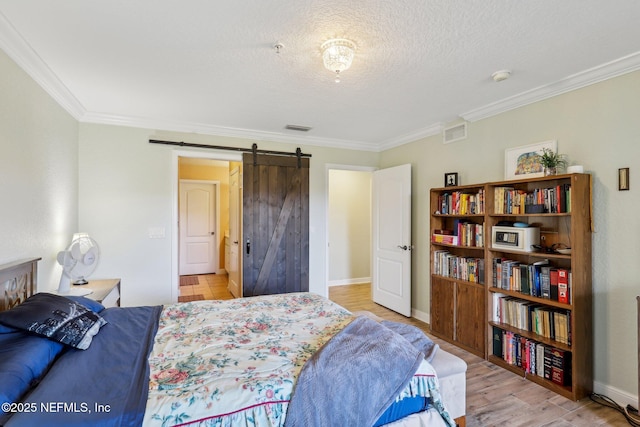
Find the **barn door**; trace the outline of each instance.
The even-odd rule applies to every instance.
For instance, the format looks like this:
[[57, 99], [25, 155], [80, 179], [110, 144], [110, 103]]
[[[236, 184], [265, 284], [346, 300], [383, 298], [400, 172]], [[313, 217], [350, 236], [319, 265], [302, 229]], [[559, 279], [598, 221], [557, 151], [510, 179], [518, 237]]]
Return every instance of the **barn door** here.
[[309, 197], [309, 158], [245, 153], [243, 160], [243, 296], [249, 296], [308, 291], [309, 287], [308, 265], [309, 261], [309, 217], [308, 213]]

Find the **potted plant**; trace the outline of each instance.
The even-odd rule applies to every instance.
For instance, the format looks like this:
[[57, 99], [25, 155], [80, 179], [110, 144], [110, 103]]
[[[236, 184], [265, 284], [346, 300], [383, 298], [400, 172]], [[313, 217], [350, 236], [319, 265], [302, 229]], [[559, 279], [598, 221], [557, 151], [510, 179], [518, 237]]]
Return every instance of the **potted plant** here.
[[540, 156], [540, 163], [544, 168], [544, 175], [556, 175], [558, 171], [558, 168], [565, 168], [567, 165], [567, 161], [564, 154], [557, 153], [552, 150], [547, 148], [543, 148]]

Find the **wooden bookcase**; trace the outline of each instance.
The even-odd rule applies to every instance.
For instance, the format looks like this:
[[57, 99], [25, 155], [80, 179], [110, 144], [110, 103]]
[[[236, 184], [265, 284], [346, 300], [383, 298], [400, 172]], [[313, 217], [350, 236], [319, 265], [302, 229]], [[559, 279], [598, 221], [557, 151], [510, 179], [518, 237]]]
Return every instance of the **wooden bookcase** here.
[[[589, 395], [593, 386], [593, 364], [591, 258], [591, 177], [587, 174], [568, 174], [547, 177], [495, 182], [466, 186], [438, 188], [431, 189], [431, 330], [434, 335], [453, 343], [494, 363], [573, 400], [578, 400]], [[540, 228], [541, 244], [544, 248], [570, 246], [572, 251], [568, 255], [542, 250], [528, 252], [492, 247], [491, 228], [504, 221], [521, 222]], [[520, 282], [526, 277], [518, 275], [525, 269], [533, 273], [535, 263], [545, 265], [547, 276], [563, 271], [570, 272], [569, 299], [565, 302], [556, 301], [557, 293], [544, 297], [532, 295]], [[451, 257], [484, 258], [484, 284], [442, 276], [439, 272], [436, 262], [438, 251], [448, 251]], [[531, 213], [497, 207], [497, 200], [503, 201], [501, 194], [530, 193], [539, 190], [544, 194], [546, 189], [556, 189], [548, 193], [567, 211]], [[456, 224], [463, 221], [483, 225], [482, 247], [432, 241], [437, 230], [453, 229]], [[477, 214], [443, 212], [440, 199], [455, 192], [464, 194], [477, 193], [481, 188], [484, 193], [484, 211]], [[545, 347], [571, 361], [562, 373], [570, 379], [563, 386], [550, 379], [554, 372], [547, 366], [549, 378], [545, 378], [543, 366], [538, 361], [535, 375], [531, 370], [531, 352], [539, 356]], [[537, 318], [542, 326], [545, 315], [547, 323], [536, 332], [530, 321]], [[496, 275], [498, 259], [501, 265], [499, 279]], [[512, 275], [502, 273], [502, 264]], [[552, 321], [555, 326], [552, 336], [549, 332]], [[508, 303], [511, 307], [508, 315], [505, 307]], [[502, 298], [502, 312], [498, 318]], [[532, 312], [540, 313], [538, 318]]]
[[[487, 188], [483, 185], [449, 187], [431, 190], [430, 198], [431, 224], [430, 228], [431, 244], [431, 332], [436, 336], [453, 343], [481, 357], [485, 357], [486, 274], [482, 273], [485, 260], [484, 236], [486, 218], [484, 204], [484, 195]], [[442, 242], [434, 241], [434, 237], [440, 230], [457, 231], [459, 226], [467, 232], [461, 233], [459, 241], [451, 242], [452, 235], [443, 235]], [[467, 263], [463, 271], [462, 264], [469, 259], [477, 262]], [[468, 238], [463, 239], [462, 234]]]

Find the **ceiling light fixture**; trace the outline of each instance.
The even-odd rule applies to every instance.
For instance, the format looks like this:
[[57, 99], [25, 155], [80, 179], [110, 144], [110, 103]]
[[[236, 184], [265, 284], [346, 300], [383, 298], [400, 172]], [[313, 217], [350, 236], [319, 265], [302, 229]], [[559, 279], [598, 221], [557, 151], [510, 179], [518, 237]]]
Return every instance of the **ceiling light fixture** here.
[[322, 54], [324, 66], [330, 71], [336, 74], [335, 82], [340, 83], [340, 73], [348, 69], [351, 65], [355, 52], [355, 43], [346, 39], [332, 39], [325, 42], [321, 45]]

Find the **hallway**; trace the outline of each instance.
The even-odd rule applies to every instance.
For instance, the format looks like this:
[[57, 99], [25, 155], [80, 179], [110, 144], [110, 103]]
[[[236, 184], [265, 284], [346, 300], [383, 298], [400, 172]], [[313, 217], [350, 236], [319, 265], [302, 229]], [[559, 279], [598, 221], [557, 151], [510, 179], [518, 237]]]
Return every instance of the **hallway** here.
[[201, 300], [221, 300], [234, 299], [233, 295], [229, 292], [227, 287], [228, 283], [228, 276], [225, 274], [209, 274], [207, 275], [202, 275], [180, 276], [180, 285], [178, 302], [185, 302]]

